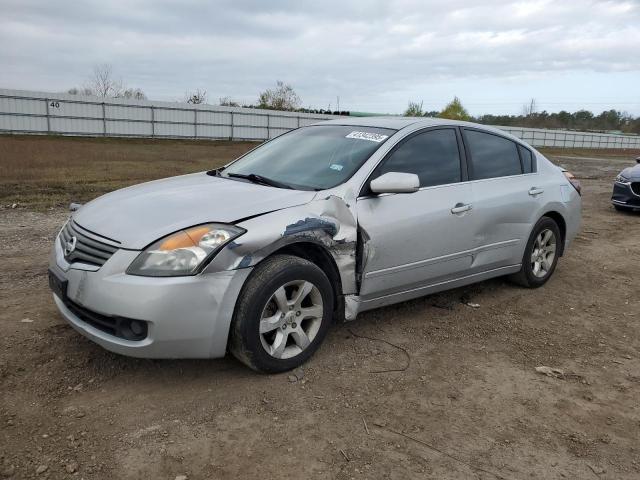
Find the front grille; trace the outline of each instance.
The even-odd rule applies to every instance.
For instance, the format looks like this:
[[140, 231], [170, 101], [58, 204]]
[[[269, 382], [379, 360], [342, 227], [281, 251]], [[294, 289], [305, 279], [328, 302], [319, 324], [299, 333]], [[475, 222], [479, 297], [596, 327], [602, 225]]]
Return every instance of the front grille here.
[[[62, 249], [65, 254], [64, 259], [70, 263], [79, 262], [97, 266], [102, 266], [119, 248], [96, 240], [81, 231], [81, 227], [71, 220], [64, 227], [59, 236]], [[72, 244], [75, 237], [75, 246], [70, 253], [67, 254], [65, 249]]]
[[634, 182], [632, 183], [631, 184], [631, 188], [633, 192], [634, 193], [640, 196], [640, 182]]
[[90, 310], [72, 301], [67, 298], [64, 302], [66, 307], [77, 317], [81, 320], [97, 329], [114, 336], [125, 339], [135, 341], [139, 341], [146, 338], [148, 333], [148, 326], [147, 322], [143, 321], [119, 317], [104, 315]]

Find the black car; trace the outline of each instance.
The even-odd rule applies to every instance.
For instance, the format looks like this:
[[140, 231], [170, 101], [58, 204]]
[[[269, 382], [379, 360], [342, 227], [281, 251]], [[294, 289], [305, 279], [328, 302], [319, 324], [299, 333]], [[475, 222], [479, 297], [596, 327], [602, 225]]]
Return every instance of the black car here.
[[627, 211], [634, 210], [640, 210], [640, 157], [636, 158], [637, 165], [625, 169], [616, 177], [611, 202], [617, 210], [623, 210]]

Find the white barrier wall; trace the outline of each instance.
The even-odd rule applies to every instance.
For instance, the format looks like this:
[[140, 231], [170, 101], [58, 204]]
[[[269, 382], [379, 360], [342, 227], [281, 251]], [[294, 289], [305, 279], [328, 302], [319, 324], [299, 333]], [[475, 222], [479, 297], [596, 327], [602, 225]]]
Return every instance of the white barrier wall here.
[[73, 135], [147, 137], [249, 140], [265, 140], [279, 135], [291, 129], [336, 117], [329, 115], [216, 106], [122, 99], [103, 99], [94, 97], [0, 89], [0, 133], [51, 134]]
[[[317, 122], [324, 119], [341, 118], [336, 116], [305, 113], [199, 105], [165, 102], [138, 101], [129, 99], [103, 99], [94, 97], [0, 89], [0, 133], [49, 134], [101, 136], [151, 137], [245, 140], [265, 140], [279, 135], [291, 129]], [[497, 126], [536, 147], [640, 149], [640, 136], [580, 132], [517, 127]]]

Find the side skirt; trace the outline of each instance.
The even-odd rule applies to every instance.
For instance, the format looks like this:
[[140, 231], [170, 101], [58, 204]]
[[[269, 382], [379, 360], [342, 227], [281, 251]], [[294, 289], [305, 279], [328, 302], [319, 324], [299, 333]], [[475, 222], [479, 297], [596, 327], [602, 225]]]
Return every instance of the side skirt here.
[[428, 295], [486, 280], [492, 278], [507, 275], [518, 272], [522, 265], [520, 264], [498, 268], [434, 284], [424, 286], [392, 294], [365, 300], [356, 295], [345, 295], [345, 320], [354, 320], [359, 313], [369, 310], [389, 305], [406, 301]]

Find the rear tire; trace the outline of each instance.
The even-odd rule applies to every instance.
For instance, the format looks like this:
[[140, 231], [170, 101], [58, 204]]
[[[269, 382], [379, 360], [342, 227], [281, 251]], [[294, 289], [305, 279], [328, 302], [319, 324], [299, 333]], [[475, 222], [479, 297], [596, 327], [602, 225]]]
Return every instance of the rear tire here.
[[559, 228], [555, 221], [548, 217], [542, 217], [534, 227], [527, 243], [523, 257], [521, 271], [509, 277], [513, 282], [527, 288], [537, 288], [545, 284], [552, 275], [555, 270], [561, 248], [562, 239]]
[[324, 339], [331, 323], [334, 306], [333, 289], [324, 271], [311, 262], [298, 257], [286, 255], [276, 255], [261, 262], [248, 279], [238, 298], [230, 331], [229, 349], [238, 360], [256, 371], [274, 373], [290, 370], [301, 365], [313, 355]]

